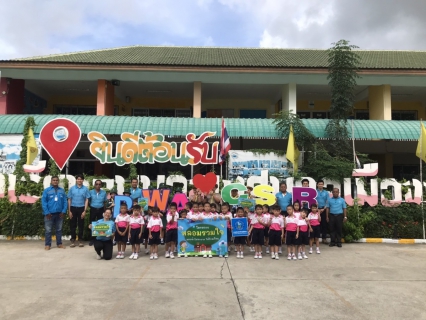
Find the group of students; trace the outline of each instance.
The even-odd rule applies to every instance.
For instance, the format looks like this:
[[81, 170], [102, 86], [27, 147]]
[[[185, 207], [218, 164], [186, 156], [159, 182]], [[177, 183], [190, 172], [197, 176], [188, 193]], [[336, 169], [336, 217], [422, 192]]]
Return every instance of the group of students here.
[[[98, 221], [110, 223], [113, 231], [113, 238], [101, 236], [96, 237], [94, 247], [98, 258], [108, 260], [112, 258], [112, 246], [116, 241], [118, 251], [116, 259], [121, 259], [125, 258], [126, 245], [130, 243], [132, 250], [129, 260], [137, 260], [141, 250], [140, 245], [144, 243], [145, 253], [150, 255], [150, 260], [158, 260], [158, 248], [159, 244], [165, 244], [165, 258], [175, 259], [178, 236], [178, 219], [187, 219], [194, 222], [209, 219], [215, 220], [222, 219], [227, 221], [227, 234], [228, 252], [222, 256], [227, 258], [233, 242], [237, 258], [244, 259], [244, 245], [249, 246], [250, 252], [254, 252], [254, 259], [262, 259], [263, 246], [265, 246], [267, 254], [271, 253], [271, 258], [277, 260], [282, 252], [282, 244], [287, 244], [287, 260], [294, 260], [308, 259], [305, 249], [309, 245], [309, 253], [313, 254], [313, 245], [316, 244], [316, 253], [320, 254], [319, 244], [321, 216], [316, 205], [312, 205], [310, 209], [302, 209], [299, 202], [287, 206], [286, 212], [282, 212], [280, 206], [256, 205], [254, 212], [250, 212], [249, 208], [237, 207], [231, 213], [231, 206], [227, 203], [223, 203], [218, 209], [216, 204], [191, 202], [187, 203], [184, 209], [178, 212], [176, 203], [171, 203], [165, 217], [166, 225], [163, 225], [163, 215], [157, 207], [149, 208], [145, 214], [136, 201], [130, 210], [125, 203], [120, 204], [120, 213], [112, 222], [112, 211], [108, 207], [105, 211], [104, 218]], [[232, 237], [231, 218], [247, 218], [249, 227], [249, 236]], [[187, 257], [186, 253], [177, 257]], [[213, 256], [205, 254], [205, 258]]]

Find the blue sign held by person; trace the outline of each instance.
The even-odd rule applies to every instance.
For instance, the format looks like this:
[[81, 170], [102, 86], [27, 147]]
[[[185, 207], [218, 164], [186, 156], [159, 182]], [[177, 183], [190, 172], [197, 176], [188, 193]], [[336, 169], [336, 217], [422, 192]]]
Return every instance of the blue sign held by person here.
[[237, 237], [248, 236], [248, 223], [247, 218], [233, 218], [232, 220], [231, 218], [232, 235], [233, 237]]

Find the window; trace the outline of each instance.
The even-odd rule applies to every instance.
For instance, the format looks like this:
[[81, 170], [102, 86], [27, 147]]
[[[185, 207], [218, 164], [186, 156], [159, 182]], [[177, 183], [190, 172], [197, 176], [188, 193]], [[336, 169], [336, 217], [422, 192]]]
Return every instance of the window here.
[[397, 110], [392, 110], [392, 120], [416, 120], [418, 119], [417, 115], [417, 111], [413, 111]]
[[54, 105], [54, 109], [56, 113], [56, 114], [63, 115], [96, 115], [96, 106], [91, 106], [83, 105], [79, 106], [69, 105]]
[[192, 113], [190, 109], [151, 109], [133, 108], [132, 111], [132, 115], [135, 116], [141, 116], [160, 117], [191, 117]]
[[229, 118], [234, 118], [234, 110], [232, 109], [208, 109], [207, 112], [207, 118], [222, 118], [220, 117]]
[[355, 111], [355, 119], [360, 120], [369, 120], [369, 111], [367, 110], [363, 110], [361, 111]]
[[298, 111], [300, 112], [297, 112], [298, 117], [301, 119], [307, 119], [311, 118], [311, 112], [302, 111]]
[[240, 110], [240, 118], [260, 119], [265, 119], [266, 117], [266, 110]]

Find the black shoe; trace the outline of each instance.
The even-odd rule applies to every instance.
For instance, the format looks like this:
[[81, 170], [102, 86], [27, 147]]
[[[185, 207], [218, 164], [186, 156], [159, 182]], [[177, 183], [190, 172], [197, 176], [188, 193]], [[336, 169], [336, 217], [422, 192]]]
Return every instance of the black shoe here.
[[341, 245], [343, 244], [339, 243], [338, 242], [337, 247], [341, 248], [343, 246]]
[[89, 246], [93, 246], [94, 242], [92, 239], [89, 243]]
[[329, 247], [333, 247], [337, 245], [335, 243], [331, 243], [330, 242]]

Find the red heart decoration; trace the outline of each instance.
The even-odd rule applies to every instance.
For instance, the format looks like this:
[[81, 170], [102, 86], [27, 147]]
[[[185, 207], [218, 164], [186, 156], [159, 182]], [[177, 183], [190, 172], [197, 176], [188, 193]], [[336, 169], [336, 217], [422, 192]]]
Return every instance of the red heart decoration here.
[[196, 188], [200, 189], [203, 193], [207, 193], [215, 187], [217, 181], [217, 177], [216, 176], [213, 172], [208, 172], [205, 176], [201, 174], [196, 174], [193, 178], [193, 183]]

